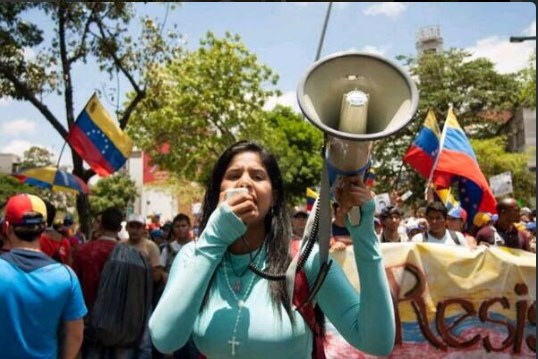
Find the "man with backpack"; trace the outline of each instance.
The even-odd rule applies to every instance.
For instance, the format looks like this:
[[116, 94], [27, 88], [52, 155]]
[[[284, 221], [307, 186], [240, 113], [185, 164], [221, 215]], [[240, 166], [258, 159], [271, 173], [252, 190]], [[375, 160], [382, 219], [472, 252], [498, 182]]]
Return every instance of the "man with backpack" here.
[[85, 325], [84, 342], [82, 350], [82, 354], [83, 358], [99, 358], [105, 354], [105, 351], [114, 351], [114, 354], [121, 355], [122, 352], [127, 352], [126, 349], [120, 348], [116, 351], [106, 347], [99, 342], [91, 321], [94, 307], [97, 299], [100, 285], [104, 268], [112, 252], [118, 243], [118, 233], [121, 229], [121, 223], [123, 219], [123, 213], [119, 210], [115, 208], [109, 208], [100, 213], [100, 235], [94, 240], [81, 245], [74, 255], [73, 264], [73, 268], [75, 272], [80, 280], [85, 301], [89, 311], [89, 315], [85, 319]]
[[70, 268], [53, 260], [40, 250], [39, 237], [44, 230], [47, 214], [45, 203], [37, 196], [26, 194], [20, 194], [9, 198], [5, 210], [5, 219], [2, 225], [9, 251], [0, 256], [0, 340], [1, 356], [7, 358], [75, 358], [79, 351], [83, 336], [83, 317], [87, 313], [78, 279]]
[[151, 304], [151, 290], [152, 284], [150, 267], [145, 257], [140, 251], [125, 243], [118, 243], [118, 234], [122, 227], [123, 213], [117, 209], [109, 208], [101, 213], [101, 233], [100, 237], [81, 246], [75, 254], [74, 269], [81, 278], [84, 292], [90, 311], [86, 319], [85, 341], [83, 348], [83, 358], [150, 358], [151, 351], [142, 352], [139, 347], [143, 341]]
[[466, 240], [461, 232], [446, 229], [447, 221], [448, 211], [444, 204], [437, 201], [429, 202], [426, 208], [426, 218], [428, 222], [429, 230], [423, 233], [419, 233], [412, 237], [411, 241], [416, 242], [431, 243], [469, 247]]
[[[145, 217], [139, 214], [132, 214], [127, 218], [126, 229], [129, 235], [128, 239], [121, 242], [130, 248], [137, 251], [144, 257], [147, 267], [151, 272], [150, 287], [145, 286], [146, 291], [136, 294], [131, 294], [139, 296], [142, 300], [142, 297], [150, 296], [144, 312], [137, 316], [142, 319], [145, 318], [143, 333], [138, 345], [137, 358], [151, 358], [152, 354], [152, 348], [147, 325], [152, 309], [151, 302], [153, 298], [153, 289], [154, 283], [160, 282], [164, 274], [159, 259], [159, 247], [152, 241], [147, 238], [147, 233], [146, 228]], [[131, 313], [137, 309], [130, 309]], [[142, 306], [138, 310], [143, 311]]]

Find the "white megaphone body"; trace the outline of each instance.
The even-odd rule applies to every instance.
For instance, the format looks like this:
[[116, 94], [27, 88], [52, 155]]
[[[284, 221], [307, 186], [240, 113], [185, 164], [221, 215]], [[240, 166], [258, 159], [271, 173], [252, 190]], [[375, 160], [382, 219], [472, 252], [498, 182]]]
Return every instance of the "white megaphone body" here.
[[[347, 176], [365, 173], [370, 166], [370, 152], [372, 141], [390, 136], [398, 132], [410, 123], [418, 107], [418, 92], [414, 82], [407, 73], [396, 64], [377, 55], [352, 51], [333, 54], [314, 63], [308, 70], [299, 83], [297, 93], [299, 106], [307, 119], [325, 133], [325, 159], [329, 174], [329, 181], [332, 187], [339, 176]], [[350, 213], [352, 223], [358, 223], [358, 208]]]

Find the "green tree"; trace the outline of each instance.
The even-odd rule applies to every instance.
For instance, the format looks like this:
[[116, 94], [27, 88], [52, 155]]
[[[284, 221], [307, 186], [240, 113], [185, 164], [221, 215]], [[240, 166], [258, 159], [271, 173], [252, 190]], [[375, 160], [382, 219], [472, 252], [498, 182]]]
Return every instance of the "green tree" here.
[[528, 63], [527, 67], [519, 72], [519, 78], [522, 84], [522, 88], [520, 94], [520, 99], [523, 105], [533, 108], [536, 108], [536, 51], [531, 56]]
[[[249, 138], [262, 138], [267, 129], [263, 114], [262, 107], [268, 97], [277, 94], [277, 91], [263, 89], [264, 84], [276, 84], [277, 78], [268, 67], [260, 64], [255, 55], [251, 54], [237, 35], [226, 34], [222, 39], [217, 38], [211, 33], [207, 33], [206, 37], [201, 40], [199, 49], [185, 53], [152, 72], [147, 91], [148, 95], [136, 112], [129, 124], [129, 133], [135, 142], [152, 156], [155, 163], [181, 178], [202, 181], [208, 176], [209, 168], [226, 147], [240, 139]], [[163, 144], [167, 144], [168, 149], [163, 151]]]
[[100, 179], [97, 184], [91, 187], [92, 196], [90, 197], [91, 213], [93, 217], [98, 213], [109, 207], [114, 207], [126, 211], [128, 205], [133, 203], [138, 194], [135, 183], [124, 173], [117, 173], [108, 177]]
[[11, 196], [22, 193], [27, 193], [39, 195], [39, 191], [36, 187], [28, 186], [30, 185], [21, 184], [17, 179], [13, 177], [8, 175], [0, 174], [0, 207], [4, 207], [3, 206]]
[[453, 105], [458, 121], [469, 138], [489, 138], [496, 134], [501, 125], [485, 119], [485, 114], [489, 111], [498, 114], [505, 109], [511, 111], [519, 106], [519, 99], [518, 95], [520, 86], [515, 74], [500, 74], [495, 71], [493, 63], [485, 58], [470, 60], [470, 54], [460, 49], [451, 49], [437, 54], [428, 54], [418, 57], [399, 57], [409, 69], [411, 76], [416, 79], [420, 95], [419, 106], [413, 121], [406, 128], [396, 135], [374, 143], [373, 150], [377, 179], [376, 192], [383, 193], [397, 187], [401, 192], [409, 189], [415, 194], [407, 203], [417, 206], [423, 199], [425, 180], [408, 166], [401, 167], [403, 156], [423, 124], [427, 112], [430, 108], [434, 110], [441, 129], [444, 123], [449, 105]]
[[[83, 66], [95, 61], [99, 71], [109, 74], [110, 78], [124, 78], [132, 89], [132, 93], [124, 108], [117, 111], [120, 127], [125, 128], [133, 111], [146, 95], [145, 84], [148, 69], [165, 62], [178, 51], [178, 47], [170, 46], [161, 34], [163, 29], [156, 21], [148, 17], [141, 19], [141, 35], [135, 39], [129, 26], [135, 17], [132, 3], [120, 1], [108, 2], [17, 2], [3, 4], [0, 8], [0, 95], [31, 103], [60, 135], [64, 140], [75, 120], [73, 96], [75, 88], [73, 69], [77, 64]], [[89, 230], [88, 197], [80, 194], [77, 198], [77, 208], [84, 232]], [[94, 171], [84, 169], [82, 158], [72, 150], [73, 173], [86, 181], [94, 175]], [[48, 94], [56, 94], [63, 97], [65, 112], [55, 116], [47, 106]], [[173, 42], [177, 37], [177, 31], [169, 31], [168, 35]], [[36, 57], [25, 57], [26, 50], [31, 50]], [[166, 13], [175, 5], [166, 3]], [[89, 71], [97, 71], [89, 66]]]
[[53, 153], [45, 148], [36, 146], [31, 146], [28, 150], [24, 151], [23, 159], [20, 165], [20, 170], [27, 168], [48, 166], [53, 164]]
[[487, 179], [494, 175], [509, 171], [511, 172], [514, 192], [511, 196], [524, 201], [527, 205], [531, 205], [531, 199], [536, 198], [536, 173], [529, 172], [527, 168], [527, 155], [523, 153], [508, 153], [504, 150], [507, 144], [507, 140], [505, 136], [501, 136], [482, 140], [471, 140], [471, 142], [481, 169]]
[[321, 147], [323, 142], [323, 133], [317, 129], [290, 108], [279, 105], [265, 115], [266, 120], [272, 131], [266, 134], [262, 142], [275, 154], [282, 172], [289, 203], [293, 205], [304, 205], [306, 196], [306, 187], [313, 188], [319, 184], [322, 165]]

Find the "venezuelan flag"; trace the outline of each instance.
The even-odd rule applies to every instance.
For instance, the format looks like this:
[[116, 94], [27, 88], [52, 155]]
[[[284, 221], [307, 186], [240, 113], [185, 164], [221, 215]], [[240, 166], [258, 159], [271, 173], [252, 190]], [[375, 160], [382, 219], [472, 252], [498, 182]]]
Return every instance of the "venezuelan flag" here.
[[416, 138], [404, 156], [403, 161], [413, 168], [424, 178], [429, 178], [430, 174], [432, 168], [439, 150], [440, 130], [434, 112], [430, 109], [427, 115], [424, 123]]
[[468, 221], [472, 221], [477, 212], [485, 212], [496, 213], [496, 200], [490, 188], [488, 183], [479, 166], [473, 149], [468, 139], [460, 126], [452, 109], [450, 107], [443, 131], [442, 147], [439, 156], [438, 162], [433, 175], [433, 182], [438, 186], [445, 188], [449, 187], [452, 182], [458, 182], [459, 199], [462, 206], [468, 213]]
[[437, 186], [436, 185], [435, 192], [435, 193], [440, 201], [449, 209], [459, 206], [459, 203], [453, 195], [451, 189], [452, 188], [437, 188]]
[[110, 175], [122, 167], [131, 154], [133, 144], [131, 140], [119, 127], [112, 119], [110, 115], [102, 105], [95, 94], [94, 94], [84, 109], [78, 117], [74, 125], [70, 129], [67, 140], [71, 146], [90, 166], [96, 173], [102, 176]]
[[316, 200], [318, 196], [318, 193], [315, 191], [309, 188], [307, 188], [306, 191], [306, 199], [307, 205], [306, 207], [309, 212], [311, 211]]

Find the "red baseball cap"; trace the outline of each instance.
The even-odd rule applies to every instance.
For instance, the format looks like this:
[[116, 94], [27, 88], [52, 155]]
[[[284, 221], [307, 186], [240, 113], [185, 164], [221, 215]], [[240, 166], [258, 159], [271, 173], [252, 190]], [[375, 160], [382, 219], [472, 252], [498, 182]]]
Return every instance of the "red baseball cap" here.
[[19, 194], [10, 198], [7, 203], [5, 209], [5, 221], [6, 221], [13, 225], [32, 225], [45, 223], [47, 218], [47, 213], [46, 206], [43, 200], [34, 195], [26, 194]]

